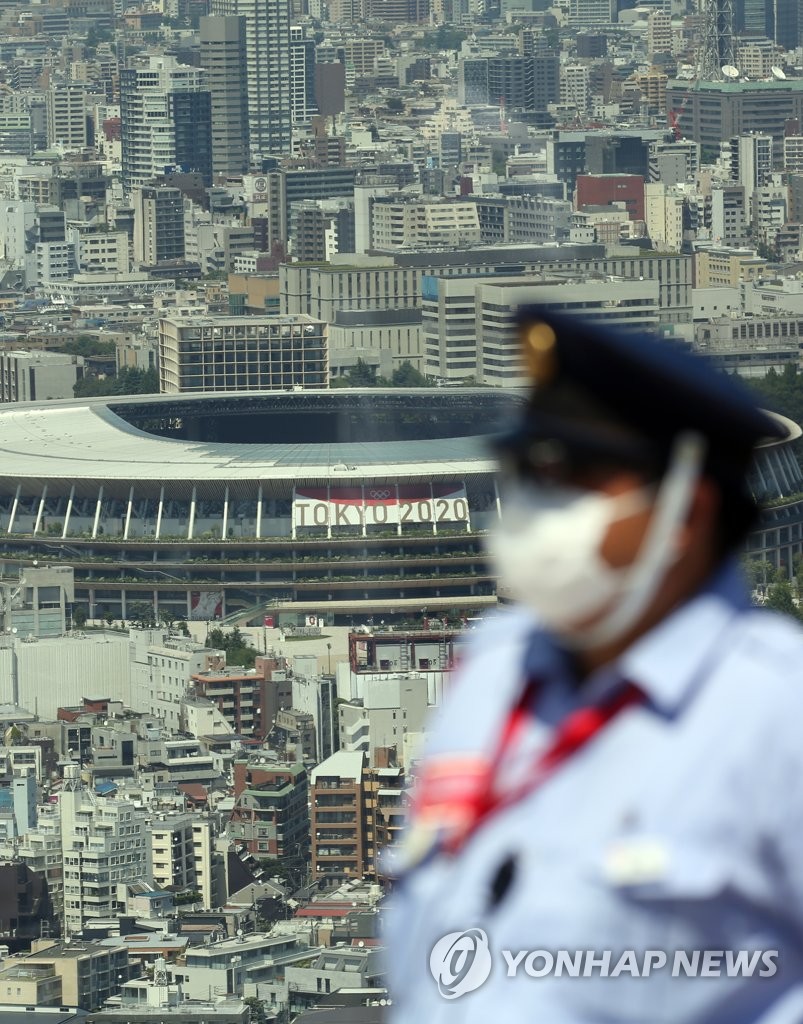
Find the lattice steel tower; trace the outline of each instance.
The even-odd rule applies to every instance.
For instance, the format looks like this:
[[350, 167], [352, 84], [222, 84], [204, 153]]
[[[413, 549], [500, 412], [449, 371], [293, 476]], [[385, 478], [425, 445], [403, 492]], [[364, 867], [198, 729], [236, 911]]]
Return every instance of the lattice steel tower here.
[[701, 12], [703, 16], [702, 38], [698, 56], [698, 77], [707, 81], [723, 81], [722, 67], [735, 65], [734, 24], [733, 0], [701, 0]]

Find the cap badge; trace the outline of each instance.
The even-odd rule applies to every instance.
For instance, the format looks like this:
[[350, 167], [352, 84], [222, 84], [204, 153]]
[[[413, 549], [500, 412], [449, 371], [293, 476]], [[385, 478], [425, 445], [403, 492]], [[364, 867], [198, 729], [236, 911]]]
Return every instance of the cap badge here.
[[557, 339], [555, 331], [548, 323], [538, 322], [527, 328], [524, 337], [524, 353], [530, 375], [536, 384], [543, 384], [549, 381], [555, 374], [557, 370], [557, 361], [555, 348]]

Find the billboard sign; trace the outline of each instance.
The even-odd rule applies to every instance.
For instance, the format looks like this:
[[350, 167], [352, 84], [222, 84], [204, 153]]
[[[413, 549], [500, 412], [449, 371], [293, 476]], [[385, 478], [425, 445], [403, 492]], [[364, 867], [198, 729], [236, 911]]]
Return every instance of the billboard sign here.
[[374, 484], [352, 487], [298, 487], [294, 489], [293, 508], [293, 529], [307, 527], [356, 527], [415, 524], [469, 522], [469, 511], [464, 482], [412, 484]]
[[222, 615], [223, 596], [222, 591], [191, 591], [191, 608], [190, 621], [209, 621], [219, 619]]

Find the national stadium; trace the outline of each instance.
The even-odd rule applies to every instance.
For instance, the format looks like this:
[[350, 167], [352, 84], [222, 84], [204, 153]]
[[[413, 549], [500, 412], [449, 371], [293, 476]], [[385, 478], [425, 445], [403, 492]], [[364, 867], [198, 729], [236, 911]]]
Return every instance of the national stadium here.
[[[0, 406], [0, 575], [9, 576], [33, 562], [72, 565], [75, 571], [75, 602], [92, 618], [129, 619], [132, 605], [144, 603], [177, 619], [302, 623], [307, 615], [343, 623], [453, 611], [467, 614], [496, 603], [496, 583], [486, 563], [483, 538], [499, 517], [500, 503], [488, 438], [515, 414], [524, 399], [516, 392], [476, 388], [434, 388], [307, 391], [123, 397]], [[765, 508], [762, 525], [750, 541], [750, 554], [787, 567], [803, 548], [803, 476], [791, 446], [802, 430], [784, 418], [787, 438], [761, 445], [751, 483]]]
[[495, 603], [496, 588], [485, 562], [482, 537], [498, 516], [499, 502], [487, 436], [508, 419], [522, 399], [513, 393], [483, 389], [430, 388], [302, 391], [129, 397], [0, 406], [0, 553], [7, 576], [20, 566], [57, 561], [75, 568], [76, 602], [92, 618], [127, 619], [132, 605], [144, 602], [179, 619], [262, 621], [261, 616], [316, 615], [347, 623], [373, 615], [407, 617], [446, 610], [469, 612]]

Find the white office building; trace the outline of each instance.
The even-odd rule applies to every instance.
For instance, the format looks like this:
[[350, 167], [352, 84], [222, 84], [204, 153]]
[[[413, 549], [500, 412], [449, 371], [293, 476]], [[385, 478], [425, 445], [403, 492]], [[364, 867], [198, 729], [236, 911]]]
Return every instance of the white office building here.
[[119, 901], [118, 888], [134, 881], [149, 880], [150, 872], [147, 841], [146, 813], [127, 800], [112, 798], [98, 798], [80, 782], [80, 768], [76, 763], [65, 766], [64, 788], [59, 796], [63, 860], [64, 898], [64, 925], [67, 936], [78, 931], [94, 920], [114, 918], [117, 914]]

